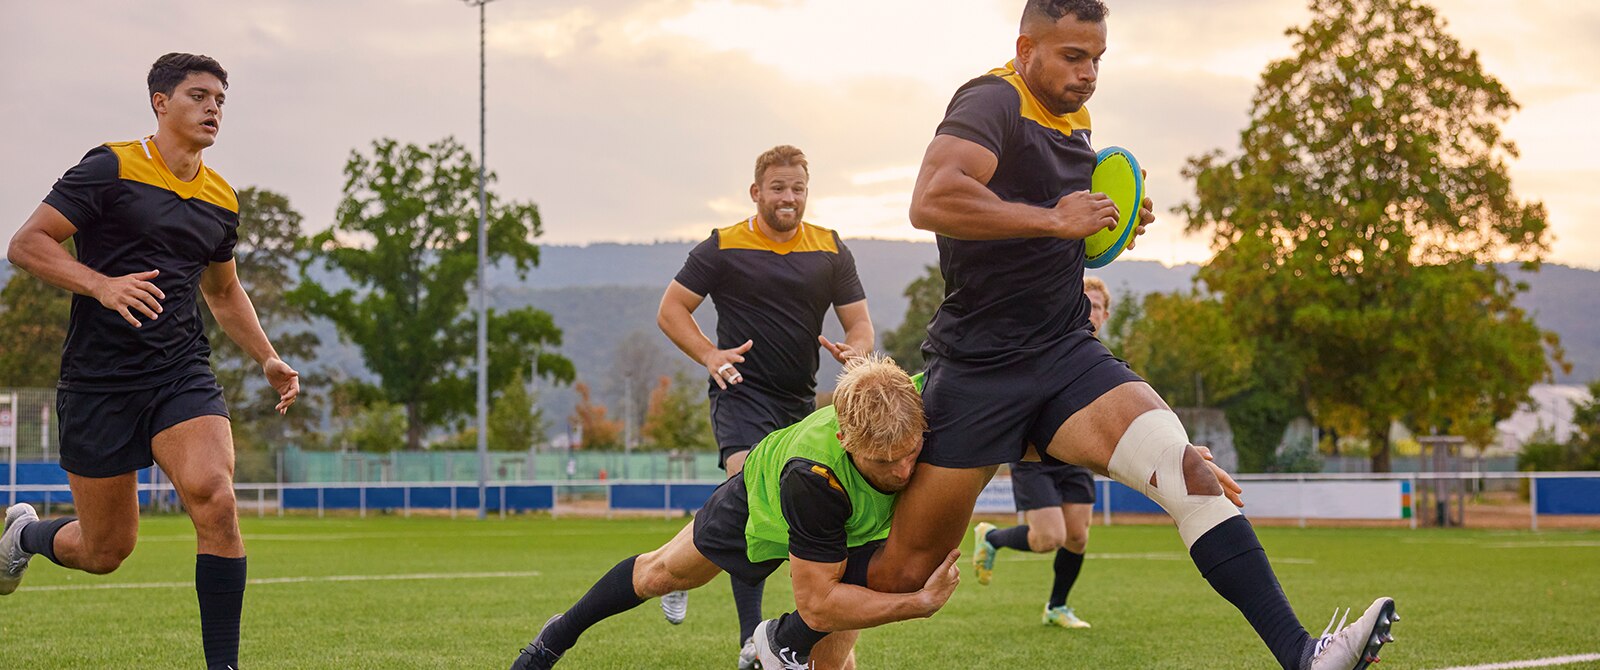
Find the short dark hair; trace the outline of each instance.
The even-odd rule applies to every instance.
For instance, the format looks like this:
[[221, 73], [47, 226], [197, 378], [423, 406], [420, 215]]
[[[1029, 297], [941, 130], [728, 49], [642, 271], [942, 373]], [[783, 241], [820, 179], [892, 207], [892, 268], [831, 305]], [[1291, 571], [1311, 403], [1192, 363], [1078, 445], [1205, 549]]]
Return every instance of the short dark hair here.
[[1027, 0], [1022, 19], [1022, 30], [1026, 31], [1030, 22], [1044, 20], [1054, 23], [1071, 13], [1080, 21], [1095, 23], [1104, 21], [1109, 13], [1109, 9], [1102, 0]]
[[149, 94], [162, 93], [170, 97], [178, 85], [192, 73], [208, 73], [217, 77], [225, 90], [228, 86], [227, 72], [216, 60], [204, 55], [173, 52], [163, 55], [152, 65], [147, 77]]

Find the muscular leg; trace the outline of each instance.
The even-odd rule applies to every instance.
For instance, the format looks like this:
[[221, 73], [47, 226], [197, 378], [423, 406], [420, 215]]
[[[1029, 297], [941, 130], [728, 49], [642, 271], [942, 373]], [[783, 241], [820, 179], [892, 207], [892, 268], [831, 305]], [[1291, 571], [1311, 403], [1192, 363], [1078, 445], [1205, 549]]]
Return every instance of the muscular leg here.
[[693, 544], [693, 523], [691, 522], [663, 547], [637, 557], [632, 576], [632, 584], [636, 595], [642, 599], [654, 598], [676, 590], [690, 590], [704, 585], [722, 571], [702, 554]]
[[710, 581], [720, 570], [693, 545], [693, 522], [684, 527], [670, 542], [655, 551], [625, 559], [617, 564], [605, 575], [576, 603], [558, 618], [552, 619], [530, 647], [541, 646], [558, 656], [574, 646], [582, 633], [602, 620], [633, 609], [647, 600], [673, 591], [694, 589]]
[[882, 592], [907, 593], [919, 590], [936, 569], [965, 536], [978, 495], [996, 471], [997, 466], [967, 469], [944, 468], [923, 463], [919, 465], [907, 489], [900, 494], [889, 536], [883, 550], [876, 554], [870, 564], [868, 582], [870, 588]]
[[[1062, 422], [1047, 450], [1055, 458], [1090, 468], [1147, 494], [1172, 515], [1198, 569], [1216, 591], [1242, 612], [1283, 668], [1301, 668], [1310, 656], [1310, 637], [1296, 618], [1248, 521], [1221, 501], [1226, 492], [1217, 472], [1189, 443], [1164, 402], [1147, 384], [1134, 382], [1120, 385]], [[1131, 450], [1119, 455], [1119, 447]]]
[[69, 482], [78, 519], [61, 527], [54, 535], [52, 544], [56, 564], [94, 574], [107, 574], [117, 569], [132, 552], [136, 544], [139, 514], [135, 472], [107, 478], [84, 477], [69, 473]]
[[237, 668], [241, 615], [247, 572], [243, 542], [239, 529], [233, 484], [234, 454], [229, 420], [221, 416], [201, 416], [180, 423], [155, 434], [151, 444], [154, 457], [171, 479], [196, 531], [197, 545], [195, 580], [200, 612], [204, 652], [208, 668]]

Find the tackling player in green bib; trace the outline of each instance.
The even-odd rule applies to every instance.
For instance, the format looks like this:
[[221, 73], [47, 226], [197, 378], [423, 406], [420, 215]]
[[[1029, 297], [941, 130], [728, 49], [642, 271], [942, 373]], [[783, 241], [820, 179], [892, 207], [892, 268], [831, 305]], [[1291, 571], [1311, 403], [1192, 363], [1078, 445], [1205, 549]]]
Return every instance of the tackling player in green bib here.
[[[763, 668], [805, 667], [812, 660], [819, 669], [850, 666], [856, 631], [897, 621], [930, 616], [946, 602], [959, 582], [955, 551], [918, 591], [899, 594], [872, 592], [865, 587], [867, 565], [888, 534], [896, 496], [908, 484], [921, 450], [925, 424], [918, 380], [913, 380], [889, 359], [878, 355], [852, 359], [839, 379], [832, 406], [821, 408], [796, 424], [772, 433], [752, 449], [743, 470], [719, 487], [687, 526], [662, 548], [620, 561], [568, 610], [551, 618], [510, 667], [514, 670], [551, 669], [589, 627], [666, 593], [700, 587], [723, 571], [750, 585], [763, 580], [788, 559], [798, 611], [787, 616], [790, 622], [828, 632], [807, 659], [781, 656], [782, 650], [764, 649]], [[766, 638], [758, 628], [758, 644]]]

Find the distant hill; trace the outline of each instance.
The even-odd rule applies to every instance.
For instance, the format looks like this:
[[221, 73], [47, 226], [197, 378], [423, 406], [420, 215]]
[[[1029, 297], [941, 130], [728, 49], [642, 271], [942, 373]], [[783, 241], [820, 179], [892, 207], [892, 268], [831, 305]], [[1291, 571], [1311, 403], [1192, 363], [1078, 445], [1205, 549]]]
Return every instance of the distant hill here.
[[[696, 241], [676, 241], [647, 244], [593, 244], [585, 246], [542, 246], [540, 266], [521, 281], [506, 268], [493, 268], [491, 301], [497, 308], [533, 305], [550, 312], [565, 334], [562, 352], [575, 362], [581, 378], [602, 383], [610, 372], [618, 343], [635, 330], [649, 334], [668, 356], [688, 370], [694, 367], [656, 329], [654, 317], [662, 292]], [[1545, 328], [1558, 332], [1574, 369], [1555, 378], [1557, 383], [1582, 384], [1600, 377], [1600, 272], [1548, 264], [1539, 273], [1525, 274], [1509, 269], [1531, 288], [1518, 302]], [[879, 335], [900, 324], [907, 304], [902, 290], [930, 264], [938, 263], [934, 243], [862, 239], [846, 241], [855, 256]], [[1191, 288], [1197, 265], [1169, 267], [1151, 261], [1121, 261], [1097, 272], [1118, 293], [1166, 292]], [[357, 376], [367, 376], [357, 350], [338, 341], [329, 323], [315, 326], [326, 344], [316, 363]], [[545, 389], [542, 403], [553, 422], [565, 419], [575, 399], [569, 388]], [[829, 389], [838, 367], [825, 355], [818, 386]], [[715, 332], [715, 312], [708, 304], [695, 315], [705, 330]], [[615, 401], [605, 395], [615, 385], [593, 384], [608, 403]], [[0, 284], [14, 271], [8, 264], [0, 263]], [[840, 334], [835, 320], [830, 315], [827, 332], [831, 338]]]

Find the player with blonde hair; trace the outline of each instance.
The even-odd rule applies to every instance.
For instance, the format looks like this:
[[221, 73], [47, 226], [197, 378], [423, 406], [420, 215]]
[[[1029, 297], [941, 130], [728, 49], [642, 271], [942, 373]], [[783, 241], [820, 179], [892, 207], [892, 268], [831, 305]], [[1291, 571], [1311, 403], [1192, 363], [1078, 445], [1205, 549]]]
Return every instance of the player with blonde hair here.
[[[760, 583], [788, 559], [797, 607], [785, 620], [839, 633], [816, 645], [815, 659], [817, 668], [853, 668], [854, 631], [903, 620], [930, 616], [948, 600], [958, 581], [955, 551], [919, 590], [909, 593], [880, 593], [865, 589], [867, 564], [887, 536], [897, 494], [910, 483], [926, 429], [918, 383], [886, 356], [874, 355], [850, 359], [839, 379], [832, 406], [819, 409], [795, 425], [771, 433], [751, 450], [743, 470], [720, 485], [690, 523], [662, 548], [621, 561], [568, 610], [551, 618], [511, 666], [513, 670], [550, 669], [594, 624], [670, 592], [698, 588], [723, 571], [746, 584]], [[767, 652], [763, 668], [807, 667], [808, 661]], [[758, 650], [764, 630], [757, 627]]]

